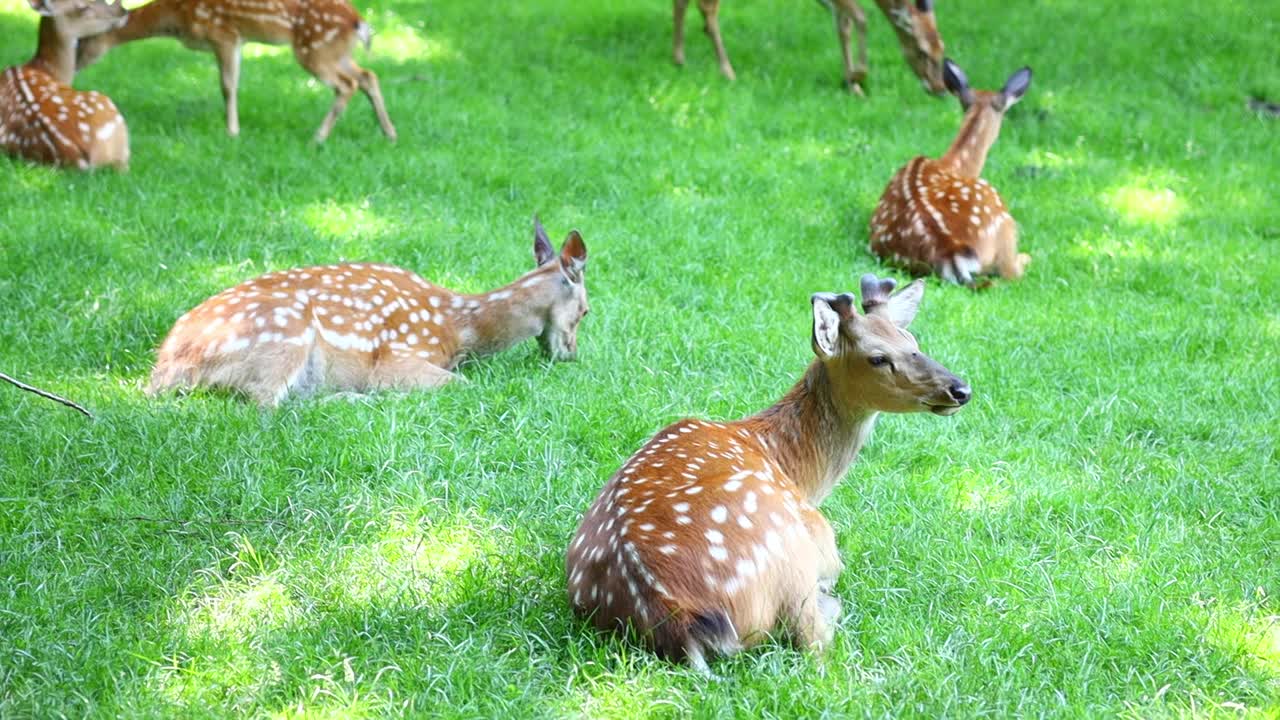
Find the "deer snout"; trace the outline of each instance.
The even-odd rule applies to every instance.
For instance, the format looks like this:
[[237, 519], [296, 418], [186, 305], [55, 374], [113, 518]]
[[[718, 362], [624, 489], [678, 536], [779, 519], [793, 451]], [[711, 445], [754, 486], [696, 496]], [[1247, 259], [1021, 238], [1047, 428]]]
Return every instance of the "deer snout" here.
[[959, 405], [964, 405], [969, 401], [972, 395], [971, 388], [964, 382], [957, 378], [952, 381], [948, 388], [948, 396]]

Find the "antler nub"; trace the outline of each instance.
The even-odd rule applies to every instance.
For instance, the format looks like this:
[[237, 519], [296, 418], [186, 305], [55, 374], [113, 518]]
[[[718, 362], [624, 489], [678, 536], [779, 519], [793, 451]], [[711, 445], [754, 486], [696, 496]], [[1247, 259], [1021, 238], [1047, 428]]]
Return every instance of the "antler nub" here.
[[879, 279], [872, 272], [861, 276], [860, 285], [862, 297], [862, 306], [864, 313], [869, 311], [874, 307], [888, 301], [890, 294], [896, 286], [896, 281], [890, 278]]

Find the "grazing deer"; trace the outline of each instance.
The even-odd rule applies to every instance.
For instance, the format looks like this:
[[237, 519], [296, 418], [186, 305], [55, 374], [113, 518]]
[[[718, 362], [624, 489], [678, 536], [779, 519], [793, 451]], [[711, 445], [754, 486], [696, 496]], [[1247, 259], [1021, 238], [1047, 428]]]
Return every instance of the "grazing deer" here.
[[[938, 30], [931, 0], [876, 0], [876, 4], [893, 25], [905, 58], [928, 92], [943, 93], [942, 64], [944, 45]], [[859, 95], [863, 94], [863, 85], [868, 71], [866, 33], [867, 17], [858, 0], [819, 0], [831, 9], [836, 25], [844, 67], [844, 80], [848, 90]], [[736, 77], [722, 39], [718, 23], [719, 0], [696, 0], [704, 19], [704, 28], [714, 47], [722, 74], [731, 81]], [[684, 66], [684, 20], [690, 0], [674, 0], [674, 40], [673, 55], [675, 64]], [[858, 52], [855, 64], [850, 45], [852, 33], [856, 28]]]
[[109, 98], [96, 92], [77, 91], [70, 86], [74, 76], [76, 47], [80, 38], [120, 27], [127, 13], [119, 1], [114, 4], [97, 0], [29, 0], [29, 4], [40, 16], [37, 51], [26, 65], [10, 67], [0, 74], [0, 146], [9, 154], [36, 162], [85, 169], [108, 165], [127, 171], [129, 156], [128, 132], [125, 121]]
[[1013, 73], [999, 93], [971, 89], [962, 70], [948, 59], [943, 69], [948, 89], [957, 96], [966, 112], [958, 135], [946, 153], [936, 161], [922, 156], [914, 158], [895, 175], [886, 188], [870, 221], [870, 250], [878, 256], [920, 274], [934, 272], [948, 281], [972, 285], [975, 276], [995, 271], [1005, 278], [1022, 277], [1031, 257], [1017, 251], [1017, 226], [995, 189], [980, 177], [988, 153], [998, 135], [1005, 112], [1025, 94], [1031, 81], [1031, 69], [1025, 67]]
[[661, 655], [686, 659], [705, 673], [707, 652], [728, 653], [756, 643], [781, 624], [801, 647], [820, 649], [830, 642], [841, 605], [830, 593], [842, 568], [831, 527], [817, 508], [852, 464], [880, 412], [930, 411], [939, 415], [952, 415], [971, 399], [969, 387], [937, 362], [920, 353], [916, 341], [905, 329], [915, 315], [925, 287], [919, 279], [891, 297], [894, 281], [866, 275], [861, 280], [863, 313], [856, 312], [853, 294], [814, 294], [812, 344], [816, 357], [800, 381], [777, 404], [753, 416], [730, 423], [684, 419], [661, 430], [608, 481], [582, 522], [567, 551], [568, 592], [573, 608], [602, 629], [635, 628]]
[[174, 37], [191, 49], [213, 51], [219, 66], [226, 111], [227, 134], [239, 135], [237, 100], [242, 45], [246, 42], [290, 45], [298, 62], [312, 75], [335, 91], [335, 100], [315, 135], [315, 142], [323, 143], [358, 88], [371, 102], [384, 134], [394, 142], [397, 133], [386, 111], [376, 74], [357, 65], [351, 56], [357, 39], [368, 49], [373, 32], [347, 0], [156, 0], [131, 11], [127, 22], [122, 27], [86, 40], [79, 49], [77, 68], [87, 67], [117, 45], [157, 36]]
[[433, 285], [408, 270], [381, 264], [343, 264], [279, 271], [250, 280], [211, 297], [179, 319], [159, 349], [149, 393], [197, 386], [220, 387], [239, 391], [264, 406], [275, 406], [289, 394], [305, 395], [321, 387], [358, 392], [388, 388], [438, 387], [458, 377], [452, 372], [465, 358], [497, 353], [533, 336], [552, 359], [571, 360], [577, 356], [577, 326], [589, 310], [584, 279], [586, 248], [577, 230], [570, 233], [557, 255], [536, 217], [534, 251], [537, 267], [503, 288], [470, 296]]

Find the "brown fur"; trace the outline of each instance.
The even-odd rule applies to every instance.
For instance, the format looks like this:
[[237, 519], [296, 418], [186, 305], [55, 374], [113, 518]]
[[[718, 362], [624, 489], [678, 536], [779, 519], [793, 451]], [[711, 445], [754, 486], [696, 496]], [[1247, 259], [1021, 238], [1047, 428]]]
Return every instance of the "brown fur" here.
[[78, 38], [116, 26], [124, 21], [125, 11], [122, 6], [101, 2], [76, 3], [60, 0], [56, 2], [33, 2], [33, 7], [42, 14], [39, 26], [37, 50], [32, 60], [21, 66], [10, 67], [0, 74], [0, 146], [9, 154], [39, 163], [64, 166], [85, 170], [103, 166], [127, 170], [129, 159], [129, 146], [127, 126], [111, 100], [97, 92], [81, 92], [70, 87], [74, 72], [74, 60]]
[[[943, 91], [942, 66], [944, 47], [932, 8], [921, 10], [910, 0], [876, 0], [876, 4], [892, 24], [906, 60], [928, 92], [939, 93]], [[866, 15], [857, 0], [832, 0], [828, 2], [835, 19], [844, 67], [844, 79], [848, 90], [860, 95], [864, 93], [863, 86], [867, 73]], [[698, 0], [698, 7], [704, 18], [706, 32], [714, 47], [722, 74], [732, 81], [736, 76], [721, 37], [718, 21], [719, 0]], [[677, 65], [684, 65], [684, 20], [690, 0], [674, 0], [673, 13], [674, 26], [673, 57]], [[857, 34], [858, 56], [855, 64], [850, 44], [855, 28]]]
[[995, 271], [1007, 279], [1021, 277], [1031, 257], [1017, 252], [1017, 226], [996, 190], [980, 176], [988, 153], [997, 138], [1005, 111], [1017, 100], [996, 92], [970, 90], [964, 87], [961, 100], [968, 107], [959, 132], [947, 152], [937, 160], [917, 156], [895, 174], [887, 186], [869, 223], [871, 253], [919, 274], [934, 272], [947, 280], [968, 284], [978, 275]]
[[[728, 652], [760, 642], [780, 626], [802, 647], [821, 648], [829, 642], [841, 607], [830, 592], [842, 568], [831, 527], [817, 508], [856, 457], [879, 413], [927, 410], [949, 415], [968, 400], [968, 389], [940, 365], [919, 353], [914, 339], [902, 329], [913, 314], [923, 288], [918, 283], [879, 307], [871, 300], [865, 315], [853, 311], [850, 296], [815, 297], [815, 359], [801, 380], [777, 404], [758, 414], [732, 423], [681, 420], [657, 433], [611, 478], [587, 512], [566, 554], [571, 606], [602, 629], [634, 628], [661, 654], [687, 659], [702, 668], [706, 652]], [[870, 357], [885, 358], [887, 364], [869, 365]]]
[[[539, 337], [553, 359], [574, 359], [578, 324], [588, 309], [583, 277], [586, 249], [575, 230], [558, 257], [544, 258], [537, 268], [505, 286], [487, 293], [465, 295], [436, 286], [401, 268], [376, 264], [331, 265], [274, 272], [248, 281], [213, 296], [180, 318], [160, 346], [149, 392], [200, 386], [237, 390], [265, 406], [275, 405], [291, 392], [304, 394], [322, 387], [356, 392], [392, 388], [407, 389], [439, 386], [455, 378], [453, 371], [464, 359], [498, 352], [531, 337]], [[546, 242], [539, 224], [537, 243]]]
[[241, 45], [247, 42], [290, 45], [299, 64], [335, 92], [335, 100], [315, 136], [315, 142], [324, 142], [357, 88], [369, 98], [385, 136], [394, 141], [397, 133], [387, 114], [376, 74], [357, 65], [350, 55], [358, 40], [368, 44], [368, 27], [347, 0], [156, 0], [131, 12], [126, 25], [83, 42], [77, 61], [78, 68], [87, 67], [117, 45], [151, 37], [174, 37], [192, 49], [212, 51], [218, 61], [226, 110], [227, 132], [233, 136], [239, 133], [237, 98]]

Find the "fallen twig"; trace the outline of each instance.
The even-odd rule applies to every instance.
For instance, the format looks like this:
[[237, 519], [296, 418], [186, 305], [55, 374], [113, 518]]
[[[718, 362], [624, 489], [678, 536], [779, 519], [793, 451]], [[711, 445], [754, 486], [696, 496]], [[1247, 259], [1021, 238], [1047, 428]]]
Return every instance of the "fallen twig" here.
[[83, 413], [87, 417], [93, 420], [93, 415], [82, 406], [72, 401], [34, 387], [17, 380], [3, 373], [0, 373], [0, 379], [8, 382], [21, 389], [54, 401]]
[[1253, 97], [1248, 100], [1247, 105], [1249, 109], [1255, 112], [1272, 117], [1280, 117], [1280, 103], [1270, 102], [1260, 97]]

